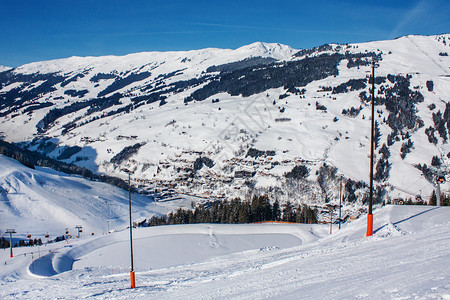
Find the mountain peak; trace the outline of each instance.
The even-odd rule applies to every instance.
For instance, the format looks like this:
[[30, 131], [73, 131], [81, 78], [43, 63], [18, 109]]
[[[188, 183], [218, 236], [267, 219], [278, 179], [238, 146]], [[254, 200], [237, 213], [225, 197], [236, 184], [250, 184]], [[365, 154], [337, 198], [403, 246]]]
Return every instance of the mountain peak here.
[[0, 72], [2, 72], [12, 69], [11, 67], [4, 66], [0, 65]]
[[237, 51], [254, 52], [257, 56], [270, 57], [281, 60], [286, 59], [290, 57], [297, 51], [289, 46], [283, 44], [277, 43], [256, 42], [251, 44], [243, 46], [237, 49]]

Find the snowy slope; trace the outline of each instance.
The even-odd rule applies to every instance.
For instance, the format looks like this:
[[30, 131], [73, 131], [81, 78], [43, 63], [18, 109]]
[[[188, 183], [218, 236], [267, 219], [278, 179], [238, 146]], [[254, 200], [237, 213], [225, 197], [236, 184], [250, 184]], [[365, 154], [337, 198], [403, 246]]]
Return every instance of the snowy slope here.
[[4, 66], [0, 65], [0, 72], [6, 71], [11, 69], [11, 67]]
[[[151, 297], [169, 299], [255, 299], [272, 298], [295, 299], [301, 298], [328, 299], [360, 298], [367, 299], [448, 299], [450, 295], [450, 273], [448, 269], [449, 259], [450, 210], [446, 207], [396, 206], [387, 206], [374, 211], [374, 236], [369, 238], [364, 237], [366, 219], [362, 218], [329, 235], [327, 225], [288, 225], [280, 224], [248, 225], [195, 225], [167, 226], [135, 230], [136, 240], [135, 244], [136, 289], [129, 289], [127, 232], [118, 232], [106, 236], [83, 238], [41, 247], [38, 254], [36, 247], [15, 249], [16, 256], [9, 260], [7, 251], [0, 251], [0, 260], [7, 263], [0, 271], [1, 299], [26, 298], [65, 298], [82, 297], [100, 299], [138, 299]], [[72, 259], [79, 259], [70, 271]], [[65, 272], [58, 274], [58, 269]]]
[[[386, 143], [390, 154], [385, 169], [389, 172], [376, 183], [386, 192], [379, 199], [422, 196], [427, 201], [434, 187], [416, 166], [425, 164], [429, 167], [434, 156], [441, 161], [443, 173], [449, 159], [449, 121], [443, 117], [449, 109], [450, 79], [450, 34], [433, 36], [406, 36], [395, 40], [323, 47], [299, 51], [280, 44], [256, 43], [236, 49], [206, 49], [177, 52], [146, 52], [117, 57], [79, 57], [28, 64], [12, 70], [2, 79], [0, 95], [12, 103], [0, 109], [0, 134], [6, 141], [22, 143], [30, 149], [42, 151], [57, 159], [69, 147], [81, 147], [81, 151], [62, 159], [101, 173], [122, 176], [120, 168], [124, 166], [134, 170], [137, 177], [147, 190], [172, 189], [176, 192], [209, 198], [242, 197], [254, 193], [269, 193], [276, 187], [277, 194], [270, 196], [285, 201], [321, 203], [327, 197], [336, 201], [339, 175], [343, 174], [346, 186], [357, 186], [351, 182], [368, 182], [369, 172], [368, 154], [370, 147], [370, 106], [360, 98], [360, 93], [369, 93], [369, 84], [371, 53], [381, 59], [375, 75], [385, 80], [376, 83], [377, 97], [386, 97], [385, 90], [392, 90], [391, 103], [376, 106], [380, 135], [379, 147], [376, 151], [376, 164], [381, 160], [380, 147]], [[299, 187], [283, 176], [297, 165], [305, 165], [310, 173], [300, 184], [305, 190], [298, 194]], [[327, 64], [320, 57], [338, 58], [337, 68], [318, 76], [320, 66]], [[193, 175], [194, 162], [202, 155], [215, 162], [212, 168], [204, 167]], [[337, 168], [335, 174], [327, 174], [325, 184], [317, 183], [323, 164]], [[367, 189], [350, 187], [347, 192], [361, 203], [367, 193]], [[251, 148], [263, 151], [275, 151], [275, 155], [252, 158], [247, 155]], [[353, 81], [363, 82], [362, 87], [348, 87], [346, 92], [332, 93], [334, 89]], [[301, 75], [312, 79], [296, 85], [296, 93], [285, 85]], [[114, 160], [124, 149], [140, 144], [140, 148], [122, 160]], [[209, 97], [198, 101], [191, 97], [199, 90]], [[301, 61], [315, 63], [295, 72], [291, 65], [303, 66]], [[239, 178], [235, 175], [243, 170], [252, 175]], [[355, 116], [343, 112], [352, 108], [359, 110]], [[214, 85], [224, 82], [228, 84], [214, 91]], [[282, 84], [276, 84], [279, 76], [287, 76]], [[412, 146], [407, 154], [403, 152], [408, 141]], [[417, 102], [405, 103], [420, 93]], [[263, 74], [254, 82], [250, 81], [255, 74]], [[445, 183], [442, 190], [448, 190], [450, 186]], [[398, 76], [390, 81], [387, 75]], [[256, 62], [255, 67], [243, 67]], [[259, 84], [268, 86], [261, 91]], [[435, 177], [438, 170], [432, 167]]]
[[[20, 164], [14, 160], [0, 154], [0, 227], [3, 232], [7, 228], [13, 228], [19, 233], [18, 237], [25, 238], [26, 234], [31, 234], [33, 238], [41, 238], [48, 233], [53, 238], [63, 235], [67, 227], [71, 234], [76, 234], [75, 225], [82, 225], [87, 235], [92, 233], [99, 234], [107, 232], [109, 226], [109, 230], [125, 228], [129, 222], [128, 192], [104, 183], [90, 181], [77, 176], [71, 176], [44, 168], [31, 169]], [[180, 200], [163, 204], [154, 203], [153, 198], [132, 194], [133, 219], [148, 218], [154, 215], [164, 214], [180, 206], [190, 207], [190, 202]]]

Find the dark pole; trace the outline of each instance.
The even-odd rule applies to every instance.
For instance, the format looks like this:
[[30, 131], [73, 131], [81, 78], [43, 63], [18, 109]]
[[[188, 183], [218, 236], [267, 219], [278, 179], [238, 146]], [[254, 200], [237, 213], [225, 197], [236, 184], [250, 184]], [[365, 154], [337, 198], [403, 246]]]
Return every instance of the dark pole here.
[[437, 176], [438, 178], [436, 184], [436, 206], [440, 207], [440, 200], [441, 194], [440, 190], [441, 176], [439, 170], [438, 171], [438, 176]]
[[342, 176], [341, 174], [340, 180], [340, 184], [339, 201], [339, 219], [338, 224], [339, 224], [338, 228], [340, 231], [341, 227], [341, 209], [342, 203], [341, 205], [342, 200], [341, 202], [342, 196]]
[[13, 256], [12, 245], [12, 232], [8, 232], [10, 233], [10, 258], [14, 257]]
[[82, 230], [81, 231], [82, 227], [81, 225], [76, 225], [75, 228], [77, 229], [78, 233], [78, 238], [82, 237], [81, 236], [81, 234], [80, 234]]
[[131, 288], [135, 288], [135, 275], [134, 270], [133, 251], [133, 247], [132, 228], [132, 219], [131, 200], [131, 171], [128, 171], [129, 179], [129, 212], [130, 232], [130, 239], [131, 259], [131, 267], [130, 276], [131, 284]]
[[367, 231], [366, 236], [372, 236], [373, 232], [373, 216], [372, 212], [373, 192], [373, 168], [374, 162], [373, 164], [374, 156], [374, 129], [375, 125], [374, 102], [375, 79], [374, 73], [375, 67], [375, 60], [373, 60], [372, 65], [372, 82], [371, 113], [371, 137], [370, 144], [371, 142], [370, 163], [370, 179], [369, 202], [368, 210], [367, 227]]
[[332, 234], [332, 209], [330, 206], [329, 210], [330, 214], [330, 234]]

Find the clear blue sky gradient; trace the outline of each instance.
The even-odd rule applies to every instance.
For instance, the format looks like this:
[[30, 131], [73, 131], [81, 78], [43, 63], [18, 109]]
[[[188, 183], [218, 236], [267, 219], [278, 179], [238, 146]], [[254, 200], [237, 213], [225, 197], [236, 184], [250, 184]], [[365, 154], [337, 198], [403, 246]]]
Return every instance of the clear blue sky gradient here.
[[308, 48], [326, 43], [351, 43], [390, 39], [407, 34], [417, 34], [430, 35], [450, 32], [450, 0], [371, 1], [351, 0], [329, 1], [322, 0], [302, 1], [270, 0], [248, 1], [185, 0], [181, 1], [126, 0], [0, 0], [0, 65], [15, 67], [30, 62], [75, 56], [121, 55], [145, 51], [190, 50], [210, 47], [235, 48], [257, 41], [282, 43], [297, 48]]

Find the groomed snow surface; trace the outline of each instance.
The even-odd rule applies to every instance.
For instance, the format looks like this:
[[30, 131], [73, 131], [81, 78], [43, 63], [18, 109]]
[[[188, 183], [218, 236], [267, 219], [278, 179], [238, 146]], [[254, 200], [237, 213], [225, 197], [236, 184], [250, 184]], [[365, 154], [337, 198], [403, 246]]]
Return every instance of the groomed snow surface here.
[[131, 290], [129, 279], [129, 230], [98, 236], [89, 236], [32, 248], [14, 248], [14, 257], [9, 259], [9, 249], [0, 251], [0, 299], [32, 299], [47, 298], [70, 299], [76, 298], [119, 299], [256, 299], [264, 298], [299, 299], [450, 299], [450, 207], [410, 206], [387, 206], [374, 210], [374, 236], [365, 238], [366, 219], [362, 218], [347, 224], [340, 230], [335, 226], [331, 235], [327, 224], [255, 224], [233, 225], [205, 224], [166, 226], [134, 229], [134, 252], [137, 288]]

